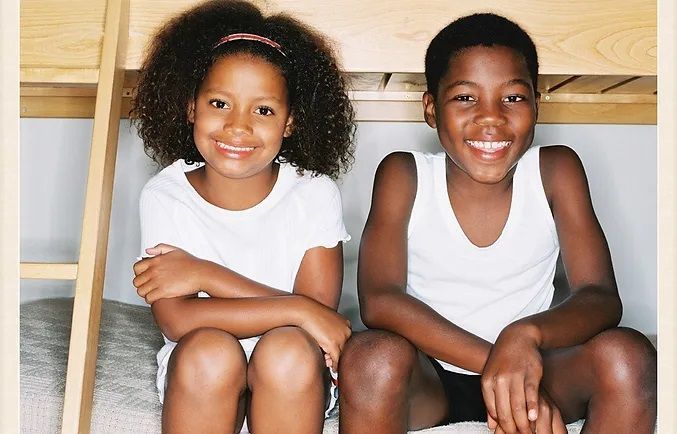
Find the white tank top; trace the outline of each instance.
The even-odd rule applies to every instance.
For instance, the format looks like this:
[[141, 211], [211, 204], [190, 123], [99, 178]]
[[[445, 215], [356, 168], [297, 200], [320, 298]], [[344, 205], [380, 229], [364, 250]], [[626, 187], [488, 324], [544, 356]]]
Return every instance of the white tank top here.
[[[531, 147], [520, 160], [514, 174], [511, 208], [505, 226], [499, 238], [490, 246], [478, 247], [469, 240], [462, 230], [450, 204], [446, 184], [445, 153], [431, 154], [412, 152], [416, 160], [418, 183], [416, 195], [408, 228], [408, 260], [407, 293], [422, 301], [453, 323], [463, 329], [493, 343], [504, 327], [516, 320], [548, 309], [554, 293], [553, 280], [559, 248], [555, 225], [542, 184], [539, 163], [539, 147]], [[447, 363], [439, 361], [446, 370], [468, 374], [473, 373]]]

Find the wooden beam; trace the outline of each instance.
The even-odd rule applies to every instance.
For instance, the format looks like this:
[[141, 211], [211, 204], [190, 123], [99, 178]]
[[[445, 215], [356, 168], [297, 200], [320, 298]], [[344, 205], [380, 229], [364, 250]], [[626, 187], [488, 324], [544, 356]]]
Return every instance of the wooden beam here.
[[58, 280], [75, 280], [77, 277], [78, 267], [78, 263], [20, 263], [20, 277], [23, 279], [35, 279]]
[[97, 350], [110, 217], [114, 170], [115, 166], [124, 73], [124, 59], [128, 35], [129, 13], [129, 0], [107, 0], [105, 23], [95, 109], [92, 141], [83, 219], [78, 271], [75, 287], [75, 294], [69, 351], [62, 426], [62, 433], [88, 433], [90, 428]]

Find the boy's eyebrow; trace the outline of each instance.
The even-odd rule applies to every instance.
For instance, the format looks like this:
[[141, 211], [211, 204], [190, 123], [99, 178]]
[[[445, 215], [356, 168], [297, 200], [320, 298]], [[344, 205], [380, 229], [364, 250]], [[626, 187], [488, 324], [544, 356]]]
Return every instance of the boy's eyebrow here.
[[526, 87], [531, 87], [532, 83], [524, 79], [520, 78], [515, 78], [506, 82], [506, 85], [513, 85], [518, 84], [523, 85]]

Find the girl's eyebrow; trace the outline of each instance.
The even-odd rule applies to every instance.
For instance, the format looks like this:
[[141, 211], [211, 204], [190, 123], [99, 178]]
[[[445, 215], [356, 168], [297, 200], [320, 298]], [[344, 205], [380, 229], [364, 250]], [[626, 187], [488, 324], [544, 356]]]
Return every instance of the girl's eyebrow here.
[[[203, 92], [210, 94], [218, 94], [230, 97], [232, 93], [216, 88], [206, 88]], [[282, 99], [276, 96], [272, 95], [263, 95], [265, 96], [260, 96], [253, 98], [254, 101], [267, 100], [273, 100], [278, 102], [282, 102]]]

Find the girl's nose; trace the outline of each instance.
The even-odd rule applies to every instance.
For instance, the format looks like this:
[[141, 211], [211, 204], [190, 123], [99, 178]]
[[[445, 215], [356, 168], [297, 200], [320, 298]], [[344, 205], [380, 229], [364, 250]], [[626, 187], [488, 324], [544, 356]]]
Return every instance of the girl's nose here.
[[228, 130], [234, 134], [240, 135], [245, 134], [251, 134], [252, 132], [249, 114], [236, 111], [232, 111], [226, 119], [224, 123], [224, 130]]

